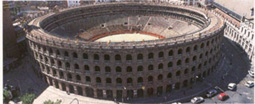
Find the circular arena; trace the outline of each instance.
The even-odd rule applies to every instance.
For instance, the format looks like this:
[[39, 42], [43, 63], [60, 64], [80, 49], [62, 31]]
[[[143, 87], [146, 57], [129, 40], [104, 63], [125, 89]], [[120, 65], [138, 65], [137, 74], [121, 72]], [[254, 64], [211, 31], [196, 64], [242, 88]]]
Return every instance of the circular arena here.
[[151, 3], [120, 2], [116, 3], [107, 3], [82, 6], [64, 9], [59, 11], [38, 17], [29, 23], [30, 28], [27, 35], [28, 43], [32, 53], [40, 68], [40, 70], [48, 84], [53, 86], [61, 90], [80, 95], [89, 97], [109, 99], [136, 98], [148, 97], [171, 93], [173, 91], [178, 91], [183, 88], [191, 86], [197, 81], [204, 78], [214, 71], [220, 57], [221, 43], [225, 26], [224, 21], [219, 18], [208, 10], [195, 7], [169, 4]]

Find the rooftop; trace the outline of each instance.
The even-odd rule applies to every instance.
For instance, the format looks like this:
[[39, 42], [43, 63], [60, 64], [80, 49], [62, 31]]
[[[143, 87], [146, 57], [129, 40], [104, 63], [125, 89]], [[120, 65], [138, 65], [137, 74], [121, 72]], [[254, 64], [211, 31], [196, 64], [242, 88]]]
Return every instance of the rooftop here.
[[247, 18], [251, 18], [254, 16], [251, 16], [251, 9], [254, 8], [254, 0], [215, 0], [213, 1], [221, 5], [234, 12], [240, 15], [241, 16], [245, 16]]

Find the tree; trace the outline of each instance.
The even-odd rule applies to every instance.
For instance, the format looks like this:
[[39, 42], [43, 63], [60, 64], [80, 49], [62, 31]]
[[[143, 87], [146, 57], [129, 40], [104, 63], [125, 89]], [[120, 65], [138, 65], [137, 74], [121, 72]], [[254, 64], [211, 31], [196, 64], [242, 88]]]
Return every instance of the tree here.
[[32, 104], [35, 98], [35, 94], [30, 94], [26, 93], [26, 94], [20, 97], [20, 99], [22, 102], [22, 104]]
[[56, 102], [49, 100], [44, 102], [44, 104], [61, 104], [62, 101], [58, 99], [57, 100]]

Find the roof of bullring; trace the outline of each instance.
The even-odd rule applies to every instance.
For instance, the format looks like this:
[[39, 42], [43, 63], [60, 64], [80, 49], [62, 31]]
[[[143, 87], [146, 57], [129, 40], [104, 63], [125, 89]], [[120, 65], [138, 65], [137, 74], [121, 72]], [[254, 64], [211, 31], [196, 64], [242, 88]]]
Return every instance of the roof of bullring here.
[[215, 0], [213, 1], [221, 5], [234, 12], [242, 16], [245, 16], [247, 18], [252, 18], [251, 13], [251, 9], [254, 8], [254, 0]]

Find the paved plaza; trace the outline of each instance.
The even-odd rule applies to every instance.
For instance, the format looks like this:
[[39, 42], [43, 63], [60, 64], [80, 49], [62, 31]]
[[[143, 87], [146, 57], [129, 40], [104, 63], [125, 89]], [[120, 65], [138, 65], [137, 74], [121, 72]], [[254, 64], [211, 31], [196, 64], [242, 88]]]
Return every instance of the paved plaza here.
[[[134, 102], [139, 103], [160, 103], [183, 102], [190, 103], [190, 99], [196, 96], [202, 96], [208, 90], [213, 88], [218, 87], [218, 93], [223, 91], [227, 93], [230, 97], [230, 98], [223, 102], [218, 100], [216, 96], [212, 98], [207, 98], [204, 103], [253, 103], [253, 97], [254, 89], [245, 87], [244, 84], [247, 80], [254, 80], [248, 76], [247, 76], [249, 68], [249, 62], [245, 53], [234, 43], [224, 37], [222, 48], [223, 54], [222, 52], [222, 57], [218, 65], [216, 70], [211, 74], [202, 82], [197, 82], [191, 87], [184, 89], [180, 89], [183, 91], [173, 91], [170, 93], [165, 95], [157, 96], [149, 98], [131, 99], [123, 99], [124, 103], [130, 103]], [[96, 99], [72, 94], [68, 95], [65, 91], [62, 91], [46, 84], [43, 80], [38, 77], [32, 69], [31, 60], [28, 56], [22, 59], [22, 64], [17, 68], [9, 72], [4, 75], [4, 84], [7, 83], [11, 84], [15, 86], [20, 86], [22, 94], [29, 92], [35, 93], [37, 97], [34, 102], [34, 104], [41, 104], [45, 101], [51, 99], [49, 100], [55, 101], [59, 98], [63, 104], [70, 104], [72, 101], [72, 104], [84, 104], [114, 104], [119, 102], [117, 101], [108, 100], [102, 99]], [[237, 91], [227, 91], [227, 84], [232, 82], [237, 83]]]

